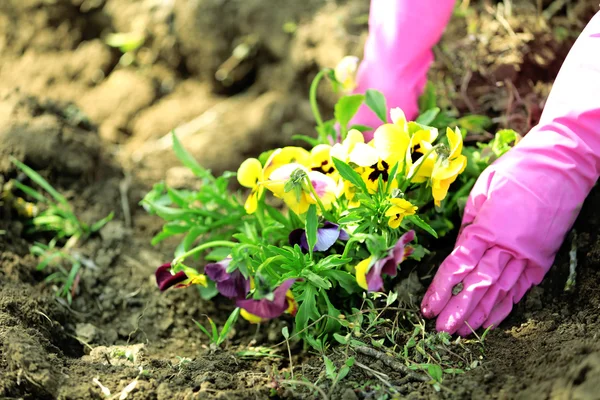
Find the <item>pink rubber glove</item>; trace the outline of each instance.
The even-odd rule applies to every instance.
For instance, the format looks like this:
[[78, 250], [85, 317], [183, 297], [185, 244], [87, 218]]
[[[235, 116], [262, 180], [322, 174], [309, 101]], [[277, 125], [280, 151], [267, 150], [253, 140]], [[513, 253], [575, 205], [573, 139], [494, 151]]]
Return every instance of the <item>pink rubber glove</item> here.
[[[369, 35], [364, 48], [364, 57], [358, 69], [356, 93], [364, 93], [368, 89], [375, 89], [380, 91], [386, 96], [388, 109], [400, 107], [409, 119], [416, 118], [418, 111], [418, 98], [422, 93], [427, 80], [427, 73], [433, 59], [432, 47], [438, 42], [452, 13], [455, 0], [372, 0], [370, 5], [369, 28]], [[364, 104], [349, 125], [360, 124], [375, 128], [382, 124], [378, 117]], [[368, 141], [372, 138], [372, 131], [364, 135]]]
[[[555, 255], [576, 218], [585, 199], [600, 175], [600, 12], [592, 19], [575, 44], [564, 63], [553, 87], [540, 122], [520, 143], [483, 172], [472, 191], [466, 205], [462, 231], [453, 252], [441, 265], [422, 302], [422, 312], [426, 318], [437, 317], [436, 329], [465, 336], [472, 332], [466, 322], [473, 328], [496, 326], [509, 314], [513, 307], [533, 285], [539, 284], [553, 263]], [[452, 289], [462, 281], [462, 291], [453, 296]]]

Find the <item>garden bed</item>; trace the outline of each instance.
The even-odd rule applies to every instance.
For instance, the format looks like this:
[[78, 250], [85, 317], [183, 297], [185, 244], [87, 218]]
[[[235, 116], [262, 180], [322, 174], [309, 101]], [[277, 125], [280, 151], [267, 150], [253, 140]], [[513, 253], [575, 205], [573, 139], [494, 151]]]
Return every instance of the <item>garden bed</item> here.
[[[18, 173], [8, 160], [9, 153], [33, 167], [66, 196], [84, 222], [95, 222], [113, 211], [116, 217], [77, 251], [94, 266], [82, 269], [71, 304], [54, 296], [28, 247], [45, 236], [24, 235], [22, 221], [5, 207], [0, 212], [0, 398], [52, 399], [104, 398], [101, 384], [117, 396], [130, 384], [128, 399], [219, 398], [223, 399], [318, 398], [310, 387], [283, 384], [290, 374], [290, 360], [281, 332], [286, 318], [255, 326], [240, 320], [223, 348], [214, 350], [194, 323], [206, 314], [222, 325], [233, 307], [228, 301], [205, 302], [194, 289], [159, 293], [154, 278], [155, 267], [172, 258], [175, 240], [149, 245], [163, 223], [137, 205], [154, 183], [165, 178], [172, 187], [194, 187], [194, 178], [180, 166], [171, 149], [169, 133], [173, 128], [200, 163], [217, 173], [236, 169], [240, 162], [267, 149], [290, 143], [292, 134], [311, 131], [314, 126], [307, 97], [311, 79], [321, 66], [334, 66], [345, 54], [359, 54], [365, 39], [368, 1], [287, 1], [279, 8], [260, 0], [237, 2], [204, 1], [193, 7], [186, 1], [163, 2], [114, 0], [84, 1], [59, 0], [49, 7], [43, 0], [23, 2], [12, 0], [0, 5], [0, 76], [0, 185]], [[439, 392], [429, 383], [407, 379], [404, 371], [383, 359], [360, 353], [348, 376], [332, 390], [332, 398], [384, 398], [390, 391], [374, 371], [385, 374], [398, 393], [409, 398], [543, 398], [576, 399], [598, 398], [600, 366], [600, 289], [599, 190], [592, 191], [576, 224], [579, 262], [576, 288], [565, 293], [570, 243], [565, 244], [547, 278], [519, 304], [508, 319], [481, 342], [472, 339], [449, 347], [467, 373], [445, 375]], [[556, 9], [542, 1], [546, 14], [537, 18], [535, 4], [514, 5], [510, 13], [505, 2], [480, 2], [455, 17], [436, 52], [437, 60], [430, 75], [438, 90], [440, 106], [455, 108], [460, 114], [477, 113], [494, 118], [494, 128], [510, 127], [524, 133], [537, 121], [552, 81], [573, 40], [597, 7], [594, 1]], [[294, 374], [330, 390], [321, 356], [292, 343]], [[108, 32], [128, 32], [144, 26], [145, 40], [130, 66], [123, 66], [122, 52], [104, 43]], [[242, 41], [253, 51], [226, 75], [230, 80], [218, 81], [213, 77]], [[448, 254], [451, 239], [436, 245], [432, 265]], [[320, 99], [330, 111], [336, 96], [324, 90]], [[340, 364], [340, 349], [332, 348], [329, 357]], [[489, 139], [486, 133], [468, 136], [472, 141]], [[264, 347], [274, 349], [275, 357], [264, 357]]]

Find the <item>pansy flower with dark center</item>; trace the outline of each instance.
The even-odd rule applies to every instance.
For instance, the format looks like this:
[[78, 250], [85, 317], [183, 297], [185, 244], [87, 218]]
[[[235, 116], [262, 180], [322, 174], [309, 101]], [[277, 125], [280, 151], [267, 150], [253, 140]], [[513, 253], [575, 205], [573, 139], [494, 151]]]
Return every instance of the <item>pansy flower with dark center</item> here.
[[278, 317], [287, 311], [290, 315], [295, 315], [297, 311], [298, 307], [290, 288], [297, 279], [289, 279], [285, 281], [270, 294], [261, 299], [238, 299], [235, 304], [242, 309], [240, 315], [251, 323], [258, 323]]
[[398, 265], [402, 263], [405, 259], [413, 253], [414, 249], [407, 245], [415, 238], [415, 232], [411, 230], [401, 236], [393, 248], [389, 250], [388, 255], [380, 259], [374, 259], [372, 255], [358, 264], [355, 269], [357, 283], [364, 289], [370, 291], [380, 291], [383, 287], [383, 274], [393, 277], [397, 275]]
[[166, 263], [158, 267], [155, 273], [156, 281], [160, 291], [164, 291], [172, 287], [177, 288], [183, 288], [194, 284], [198, 284], [206, 287], [207, 283], [206, 276], [197, 272], [191, 268], [186, 268], [183, 270], [176, 273], [171, 273], [171, 263]]
[[[349, 239], [348, 233], [342, 229], [337, 224], [327, 221], [326, 221], [323, 226], [317, 230], [317, 241], [312, 251], [325, 251], [332, 247], [337, 240], [342, 240], [344, 241]], [[289, 236], [289, 244], [292, 246], [298, 244], [305, 253], [309, 251], [309, 248], [305, 229], [296, 229], [291, 232]]]
[[221, 261], [216, 263], [210, 263], [205, 266], [204, 271], [207, 276], [216, 283], [216, 287], [220, 294], [231, 299], [245, 299], [246, 296], [250, 289], [250, 281], [244, 277], [238, 269], [228, 274], [227, 269], [232, 259], [228, 257]]
[[368, 189], [370, 193], [375, 193], [378, 189], [378, 183], [380, 176], [384, 185], [388, 183], [389, 177], [389, 171], [390, 167], [388, 163], [383, 160], [379, 160], [378, 162], [370, 166], [365, 168], [362, 174], [363, 181], [365, 182]]

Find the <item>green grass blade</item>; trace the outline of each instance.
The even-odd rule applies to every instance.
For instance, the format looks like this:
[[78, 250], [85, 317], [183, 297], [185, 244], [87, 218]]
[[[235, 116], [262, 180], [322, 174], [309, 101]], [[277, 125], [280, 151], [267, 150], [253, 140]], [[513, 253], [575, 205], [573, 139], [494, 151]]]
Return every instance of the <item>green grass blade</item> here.
[[57, 202], [66, 206], [70, 208], [70, 206], [66, 198], [57, 191], [40, 175], [35, 171], [26, 165], [22, 163], [13, 157], [11, 157], [11, 161], [19, 168], [33, 181], [41, 187], [54, 198]]
[[177, 157], [181, 162], [185, 166], [191, 170], [196, 176], [203, 178], [209, 177], [208, 171], [199, 164], [195, 159], [183, 146], [177, 137], [174, 131], [172, 131], [173, 149]]
[[211, 340], [213, 339], [208, 331], [202, 324], [195, 320], [193, 320], [193, 321], [202, 332]]
[[240, 312], [240, 308], [238, 306], [230, 315], [227, 320], [222, 329], [220, 334], [219, 335], [218, 340], [216, 344], [219, 345], [223, 343], [227, 337], [231, 329], [237, 320], [239, 316]]
[[61, 295], [66, 297], [70, 292], [76, 277], [81, 267], [81, 263], [77, 260], [73, 260], [73, 263], [71, 269], [63, 287], [63, 289]]
[[15, 187], [23, 192], [27, 195], [39, 202], [47, 203], [48, 201], [43, 195], [34, 189], [15, 180], [12, 181]]
[[114, 216], [114, 212], [110, 212], [110, 214], [102, 219], [93, 224], [90, 228], [90, 232], [95, 232], [101, 229], [107, 223], [112, 220]]

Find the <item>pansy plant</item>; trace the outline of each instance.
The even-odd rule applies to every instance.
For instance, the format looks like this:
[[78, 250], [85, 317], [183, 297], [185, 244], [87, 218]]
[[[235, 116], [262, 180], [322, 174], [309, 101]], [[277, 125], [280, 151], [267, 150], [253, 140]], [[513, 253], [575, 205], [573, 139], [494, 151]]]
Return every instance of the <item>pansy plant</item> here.
[[[338, 316], [358, 306], [364, 292], [377, 292], [385, 289], [406, 263], [419, 261], [425, 251], [418, 239], [424, 233], [437, 235], [428, 222], [435, 221], [435, 211], [444, 210], [450, 186], [467, 167], [467, 158], [463, 153], [463, 136], [459, 128], [447, 129], [441, 136], [437, 128], [423, 124], [434, 112], [416, 122], [408, 121], [401, 109], [393, 108], [389, 113], [382, 93], [370, 90], [364, 95], [347, 94], [341, 97], [335, 109], [335, 120], [323, 121], [316, 104], [316, 87], [321, 79], [329, 79], [337, 90], [347, 93], [353, 89], [358, 59], [347, 58], [334, 70], [321, 70], [311, 87], [310, 99], [317, 124], [317, 137], [303, 136], [311, 148], [290, 146], [277, 149], [242, 162], [236, 174], [228, 173], [217, 179], [197, 164], [173, 135], [176, 154], [202, 181], [199, 191], [176, 191], [159, 184], [143, 201], [144, 207], [168, 221], [155, 241], [177, 234], [183, 235], [182, 243], [177, 249], [173, 260], [158, 267], [155, 273], [159, 291], [197, 285], [206, 299], [218, 294], [230, 300], [239, 315], [251, 323], [265, 323], [274, 318], [293, 318], [297, 334], [312, 344], [340, 330]], [[365, 141], [361, 131], [367, 127], [347, 125], [364, 101], [381, 119], [381, 125], [374, 128], [373, 140]], [[239, 194], [228, 189], [228, 179], [235, 175], [244, 190]]]

